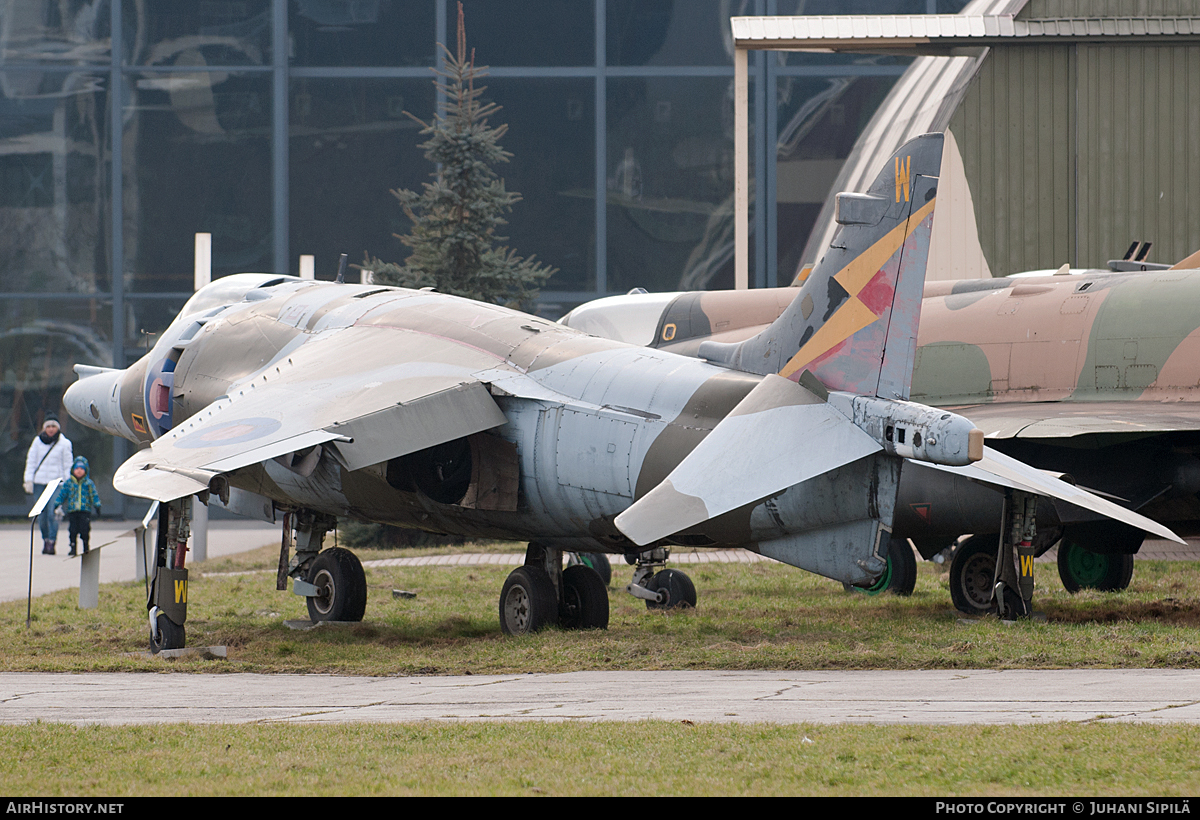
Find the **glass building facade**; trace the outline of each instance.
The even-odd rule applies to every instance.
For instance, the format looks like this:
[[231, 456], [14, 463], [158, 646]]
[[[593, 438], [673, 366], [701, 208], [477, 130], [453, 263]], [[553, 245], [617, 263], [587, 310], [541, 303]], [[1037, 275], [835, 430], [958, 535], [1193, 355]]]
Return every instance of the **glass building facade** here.
[[[77, 451], [90, 459], [108, 512], [126, 511], [110, 480], [128, 448], [65, 418], [60, 402], [75, 363], [122, 367], [138, 358], [193, 290], [193, 234], [212, 234], [213, 277], [244, 271], [296, 273], [300, 254], [315, 255], [317, 278], [333, 278], [339, 253], [401, 261], [406, 253], [396, 236], [409, 228], [390, 190], [419, 187], [433, 170], [421, 151], [421, 126], [437, 109], [432, 75], [442, 43], [453, 43], [456, 11], [454, 0], [0, 0], [0, 456], [0, 515], [22, 515], [29, 506], [20, 486], [25, 454], [46, 412], [57, 412]], [[503, 107], [495, 121], [509, 125], [502, 144], [514, 157], [500, 170], [509, 190], [521, 193], [506, 226], [508, 244], [559, 269], [543, 289], [540, 312], [554, 318], [584, 300], [641, 287], [659, 291], [733, 286], [733, 52], [728, 17], [765, 14], [952, 13], [964, 4], [954, 0], [464, 0], [467, 42], [490, 72], [486, 96]], [[906, 65], [896, 58], [751, 52], [752, 286], [787, 284], [834, 176], [875, 107]]]

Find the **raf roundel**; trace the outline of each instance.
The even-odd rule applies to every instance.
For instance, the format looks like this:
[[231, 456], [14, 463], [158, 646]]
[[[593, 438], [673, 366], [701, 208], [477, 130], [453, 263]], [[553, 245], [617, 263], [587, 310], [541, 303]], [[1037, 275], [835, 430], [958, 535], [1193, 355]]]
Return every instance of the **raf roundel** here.
[[258, 417], [233, 420], [189, 434], [175, 442], [176, 448], [197, 449], [245, 443], [271, 434], [282, 426], [279, 420]]

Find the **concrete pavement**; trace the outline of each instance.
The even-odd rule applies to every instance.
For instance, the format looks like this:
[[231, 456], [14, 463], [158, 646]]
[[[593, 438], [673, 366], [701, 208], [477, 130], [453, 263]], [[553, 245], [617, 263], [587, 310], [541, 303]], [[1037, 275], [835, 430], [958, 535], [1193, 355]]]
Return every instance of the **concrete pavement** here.
[[278, 722], [309, 724], [432, 721], [632, 721], [650, 719], [725, 723], [1020, 724], [1070, 722], [1200, 723], [1200, 670], [807, 671], [801, 672], [685, 671], [365, 678], [321, 675], [193, 674], [185, 676], [127, 673], [95, 674], [0, 673], [0, 724], [21, 724], [37, 720], [78, 724], [233, 723]]
[[[139, 522], [93, 521], [91, 540], [93, 547], [114, 541], [101, 549], [100, 583], [132, 580], [136, 578], [136, 545], [132, 535], [124, 535]], [[28, 590], [30, 558], [30, 524], [0, 524], [0, 601], [25, 599]], [[33, 594], [37, 596], [63, 589], [78, 588], [80, 581], [80, 560], [67, 558], [67, 534], [65, 522], [60, 531], [56, 556], [41, 555], [41, 535], [34, 530]], [[278, 545], [281, 534], [277, 526], [253, 521], [213, 521], [209, 523], [208, 556], [215, 557], [247, 551], [272, 543]]]

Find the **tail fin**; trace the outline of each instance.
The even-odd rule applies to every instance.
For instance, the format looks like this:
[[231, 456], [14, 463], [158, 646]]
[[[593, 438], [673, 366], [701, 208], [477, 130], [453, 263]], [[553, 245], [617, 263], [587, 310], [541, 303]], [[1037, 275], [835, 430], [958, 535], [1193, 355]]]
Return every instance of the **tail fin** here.
[[942, 133], [921, 135], [897, 149], [865, 194], [843, 193], [837, 195], [837, 220], [841, 225], [824, 257], [802, 284], [794, 301], [768, 329], [744, 342], [733, 344], [706, 342], [700, 346], [699, 356], [749, 372], [765, 375], [773, 373], [797, 381], [804, 370], [811, 370], [827, 388], [892, 399], [908, 399], [943, 141]]

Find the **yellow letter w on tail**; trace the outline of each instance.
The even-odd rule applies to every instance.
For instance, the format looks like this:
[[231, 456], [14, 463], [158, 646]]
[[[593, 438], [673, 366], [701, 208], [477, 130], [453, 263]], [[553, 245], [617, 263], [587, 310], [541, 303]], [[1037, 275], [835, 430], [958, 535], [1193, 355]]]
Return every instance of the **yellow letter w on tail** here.
[[902, 164], [899, 157], [895, 157], [896, 187], [896, 202], [900, 202], [902, 191], [905, 203], [909, 201], [910, 170], [911, 168], [911, 156], [907, 156]]

